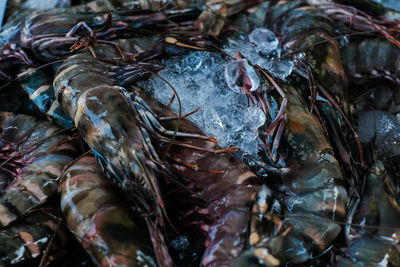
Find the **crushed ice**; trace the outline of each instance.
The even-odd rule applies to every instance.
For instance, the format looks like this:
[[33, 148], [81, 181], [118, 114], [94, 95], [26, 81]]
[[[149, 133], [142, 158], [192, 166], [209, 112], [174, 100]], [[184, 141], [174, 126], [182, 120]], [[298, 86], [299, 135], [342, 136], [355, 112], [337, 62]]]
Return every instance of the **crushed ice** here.
[[[206, 133], [219, 140], [219, 145], [223, 147], [236, 146], [244, 153], [257, 157], [258, 147], [261, 141], [258, 134], [258, 128], [265, 124], [266, 117], [259, 105], [250, 105], [245, 93], [257, 90], [259, 86], [259, 78], [251, 65], [257, 64], [268, 71], [276, 78], [285, 79], [291, 72], [294, 64], [289, 61], [273, 61], [281, 55], [280, 44], [272, 32], [266, 29], [254, 29], [250, 35], [239, 40], [230, 40], [224, 51], [233, 56], [238, 51], [242, 54], [243, 59], [237, 58], [237, 60], [227, 57], [222, 57], [221, 54], [201, 51], [192, 52], [187, 55], [166, 59], [161, 62], [168, 67], [159, 73], [159, 74], [170, 82], [178, 92], [182, 105], [182, 114], [190, 112], [201, 106], [201, 109], [189, 117]], [[140, 85], [150, 91], [156, 99], [164, 104], [169, 103], [173, 93], [166, 83], [158, 78], [142, 81]], [[175, 99], [171, 108], [178, 112], [178, 103]]]

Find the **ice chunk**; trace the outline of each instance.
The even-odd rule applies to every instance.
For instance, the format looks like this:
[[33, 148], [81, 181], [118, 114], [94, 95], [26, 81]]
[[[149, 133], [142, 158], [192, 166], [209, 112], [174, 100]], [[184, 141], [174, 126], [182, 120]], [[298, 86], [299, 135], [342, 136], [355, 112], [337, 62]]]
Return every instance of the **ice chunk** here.
[[254, 91], [258, 88], [259, 84], [259, 79], [253, 67], [248, 64], [246, 60], [236, 60], [226, 65], [225, 70], [225, 78], [228, 85], [232, 90], [240, 93], [242, 89], [245, 92], [250, 92]]
[[246, 123], [253, 129], [257, 129], [263, 125], [264, 125], [266, 118], [265, 114], [264, 113], [259, 106], [253, 105], [247, 108], [245, 113], [246, 119]]
[[209, 133], [213, 133], [214, 136], [218, 136], [222, 143], [225, 139], [224, 138], [220, 138], [224, 136], [225, 126], [220, 117], [220, 116], [213, 107], [211, 107], [204, 110], [204, 121], [208, 123], [205, 123], [205, 128], [204, 130]]
[[[267, 29], [263, 28], [257, 28], [250, 33], [249, 38], [250, 43], [255, 45], [255, 49], [256, 53], [250, 50], [245, 50], [248, 57], [251, 58], [257, 62], [256, 64], [261, 63], [260, 66], [267, 69], [270, 69], [272, 64], [271, 60], [281, 57], [281, 52], [280, 44], [278, 40], [273, 32]], [[266, 60], [269, 63], [265, 63]], [[259, 61], [263, 61], [262, 63]], [[249, 44], [246, 45], [249, 46]], [[255, 58], [258, 57], [258, 59]]]
[[240, 139], [241, 141], [238, 147], [243, 151], [245, 151], [249, 154], [252, 155], [256, 155], [258, 151], [259, 143], [257, 140], [259, 139], [258, 134], [258, 133], [253, 131], [249, 131], [247, 132], [243, 132]]
[[269, 71], [275, 77], [283, 80], [288, 76], [290, 75], [293, 69], [293, 62], [292, 62], [288, 60], [282, 60], [284, 61], [279, 61], [274, 63]]
[[263, 54], [266, 55], [271, 54], [274, 50], [278, 49], [279, 43], [279, 42], [273, 32], [267, 29], [263, 28], [255, 28], [249, 35], [249, 41], [253, 43], [257, 46], [257, 50]]

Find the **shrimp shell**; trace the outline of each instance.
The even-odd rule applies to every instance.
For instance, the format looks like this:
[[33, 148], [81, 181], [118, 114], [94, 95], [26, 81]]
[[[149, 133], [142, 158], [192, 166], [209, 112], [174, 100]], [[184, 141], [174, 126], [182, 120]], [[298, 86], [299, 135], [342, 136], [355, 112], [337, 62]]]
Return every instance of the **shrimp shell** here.
[[75, 235], [82, 245], [90, 255], [94, 263], [99, 266], [156, 266], [152, 256], [152, 247], [149, 234], [142, 230], [144, 222], [128, 207], [113, 188], [104, 175], [100, 167], [93, 156], [85, 156], [72, 164], [62, 175], [59, 190], [61, 193], [61, 208], [65, 216], [68, 227]]
[[0, 226], [6, 226], [22, 216], [34, 208], [46, 202], [48, 198], [57, 194], [58, 178], [64, 166], [73, 160], [78, 151], [72, 141], [63, 142], [69, 137], [65, 134], [57, 133], [60, 129], [49, 122], [44, 121], [27, 115], [15, 115], [11, 113], [2, 112], [0, 115], [1, 138], [0, 143], [0, 154], [3, 161], [1, 172], [7, 175], [9, 183], [0, 196]]

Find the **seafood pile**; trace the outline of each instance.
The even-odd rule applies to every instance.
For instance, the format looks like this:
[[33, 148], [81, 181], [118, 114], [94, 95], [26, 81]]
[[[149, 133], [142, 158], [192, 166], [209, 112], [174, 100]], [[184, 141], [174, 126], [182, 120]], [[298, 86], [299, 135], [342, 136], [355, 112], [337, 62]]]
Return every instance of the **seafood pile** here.
[[355, 1], [325, 0], [281, 1], [247, 0], [79, 0], [52, 0], [40, 5], [31, 0], [9, 0], [0, 34], [0, 266], [365, 266], [399, 266], [400, 260], [400, 130], [400, 13], [392, 1], [359, 0]]

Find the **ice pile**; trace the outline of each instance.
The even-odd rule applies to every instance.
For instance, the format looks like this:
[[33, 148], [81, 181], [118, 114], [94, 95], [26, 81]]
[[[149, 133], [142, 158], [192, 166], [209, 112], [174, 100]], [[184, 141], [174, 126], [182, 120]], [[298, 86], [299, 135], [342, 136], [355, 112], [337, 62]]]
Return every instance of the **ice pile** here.
[[365, 143], [371, 141], [375, 136], [375, 142], [377, 149], [378, 154], [382, 155], [386, 155], [391, 157], [400, 155], [400, 131], [397, 129], [400, 129], [400, 124], [396, 117], [392, 114], [384, 111], [378, 110], [370, 110], [360, 114], [358, 123], [359, 127], [359, 134], [361, 142]]
[[[224, 78], [224, 69], [228, 61], [222, 58], [219, 54], [214, 53], [196, 51], [185, 56], [177, 57], [163, 61], [167, 68], [159, 73], [160, 75], [171, 83], [177, 91], [182, 104], [182, 114], [190, 112], [201, 106], [199, 111], [189, 117], [195, 123], [207, 134], [218, 139], [221, 147], [236, 146], [247, 153], [256, 154], [258, 145], [257, 139], [258, 137], [257, 129], [265, 123], [265, 116], [261, 109], [257, 106], [249, 106], [247, 98], [243, 93], [231, 90], [227, 85]], [[170, 101], [173, 91], [169, 88], [163, 80], [156, 78], [142, 82], [141, 86], [150, 90], [156, 99], [166, 105]], [[173, 110], [178, 111], [178, 101], [174, 100], [172, 107]]]
[[[249, 93], [257, 90], [259, 86], [259, 79], [253, 67], [244, 60], [237, 60], [227, 57], [223, 57], [218, 53], [196, 51], [184, 56], [175, 57], [161, 61], [168, 67], [159, 73], [164, 78], [170, 82], [178, 92], [182, 105], [182, 114], [190, 112], [201, 106], [201, 109], [189, 117], [208, 135], [217, 138], [221, 147], [236, 146], [243, 152], [256, 157], [260, 141], [257, 128], [265, 124], [266, 117], [259, 105], [250, 105], [247, 97], [243, 92], [242, 87], [247, 85]], [[280, 55], [279, 44], [275, 37], [271, 35], [264, 29], [258, 29], [248, 37], [253, 43], [243, 39], [238, 41], [230, 41], [226, 48], [227, 52], [233, 55], [238, 49], [252, 64], [258, 64], [270, 71], [273, 76], [283, 78], [290, 74], [292, 67], [292, 62], [280, 62], [280, 66], [275, 66], [277, 62], [271, 62], [272, 58]], [[160, 78], [155, 78], [144, 81], [139, 85], [150, 91], [155, 98], [164, 104], [168, 104], [174, 91]], [[171, 108], [178, 112], [178, 103], [175, 98]], [[239, 80], [240, 72], [245, 72], [245, 80]], [[275, 68], [278, 72], [272, 72]]]

